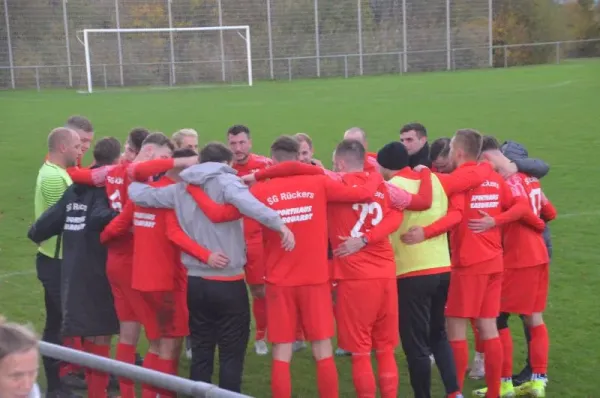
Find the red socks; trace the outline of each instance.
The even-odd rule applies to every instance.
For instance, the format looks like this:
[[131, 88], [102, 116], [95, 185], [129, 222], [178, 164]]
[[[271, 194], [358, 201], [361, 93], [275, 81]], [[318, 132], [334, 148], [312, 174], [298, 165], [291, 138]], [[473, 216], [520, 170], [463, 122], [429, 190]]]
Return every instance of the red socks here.
[[547, 374], [549, 351], [549, 337], [547, 328], [545, 324], [542, 324], [537, 326], [530, 328], [531, 339], [530, 346], [530, 358], [533, 374]]
[[464, 380], [468, 365], [469, 358], [468, 345], [467, 340], [456, 340], [454, 341], [450, 341], [450, 343], [453, 353], [457, 374], [457, 380], [460, 392], [463, 390]]
[[[80, 337], [69, 337], [63, 339], [63, 346], [80, 351], [84, 351], [82, 340]], [[78, 373], [82, 368], [78, 365], [68, 363], [64, 363], [60, 369], [60, 378], [70, 373]]]
[[396, 362], [393, 351], [386, 351], [382, 352], [377, 352], [376, 356], [378, 367], [378, 379], [381, 398], [396, 398], [397, 396], [399, 379], [397, 363]]
[[352, 376], [357, 398], [376, 398], [376, 385], [371, 362], [371, 358], [369, 354], [363, 355], [352, 355]]
[[[90, 370], [87, 382], [88, 382], [88, 398], [106, 398], [107, 394], [106, 392], [109, 378], [108, 374], [97, 370]], [[110, 345], [97, 345], [93, 343], [86, 342], [86, 346], [90, 349], [92, 354], [103, 357], [109, 358], [110, 354]]]
[[290, 363], [273, 359], [272, 364], [271, 379], [272, 398], [291, 398], [291, 384]]
[[[117, 344], [116, 356], [116, 360], [127, 363], [131, 364], [135, 364], [135, 358], [136, 348], [135, 346], [121, 343]], [[135, 386], [133, 381], [128, 379], [123, 378], [119, 378], [119, 382], [120, 392], [121, 398], [135, 398]]]
[[475, 347], [475, 351], [482, 354], [484, 351], [482, 340], [481, 340], [479, 332], [477, 328], [475, 319], [470, 320], [474, 337]]
[[334, 398], [339, 396], [339, 383], [336, 365], [332, 356], [318, 361], [316, 362], [317, 370], [317, 384], [320, 398]]
[[256, 330], [255, 340], [264, 340], [265, 338], [267, 324], [266, 307], [266, 302], [265, 298], [253, 298], [252, 305], [252, 309], [255, 320]]
[[[167, 359], [157, 358], [155, 363], [156, 367], [155, 370], [162, 372], [167, 374], [176, 375], [176, 369], [178, 364], [178, 360], [171, 360]], [[161, 389], [157, 389], [158, 394], [162, 397], [169, 398], [176, 398], [176, 394], [170, 391], [165, 390]]]
[[488, 390], [486, 397], [493, 398], [497, 398], [500, 394], [501, 378], [503, 363], [503, 348], [499, 337], [494, 338], [483, 341], [485, 360], [485, 379]]
[[500, 339], [502, 344], [503, 350], [503, 361], [501, 377], [504, 378], [511, 378], [513, 369], [513, 342], [511, 333], [509, 328], [505, 328], [499, 330]]
[[[144, 368], [158, 371], [157, 366], [157, 362], [159, 359], [157, 354], [148, 351], [144, 358], [143, 365]], [[148, 384], [142, 384], [142, 398], [155, 398], [159, 394], [158, 390], [155, 386]]]

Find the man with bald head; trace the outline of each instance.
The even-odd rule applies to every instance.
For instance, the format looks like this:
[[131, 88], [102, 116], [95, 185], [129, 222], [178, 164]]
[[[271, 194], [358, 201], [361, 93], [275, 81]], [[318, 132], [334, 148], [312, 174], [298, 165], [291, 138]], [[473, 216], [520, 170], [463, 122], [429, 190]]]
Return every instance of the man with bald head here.
[[[48, 155], [47, 159], [40, 169], [37, 177], [34, 201], [34, 212], [36, 220], [50, 207], [58, 201], [66, 190], [73, 182], [65, 169], [76, 165], [81, 155], [81, 141], [79, 135], [72, 129], [61, 127], [52, 130], [48, 137]], [[62, 319], [60, 290], [61, 286], [61, 261], [62, 257], [61, 236], [49, 239], [39, 244], [36, 260], [37, 275], [44, 288], [44, 294], [46, 314], [46, 321], [42, 339], [47, 342], [60, 345], [61, 343], [60, 334]], [[52, 358], [42, 357], [47, 381], [47, 398], [62, 397], [70, 397], [71, 393], [61, 382], [59, 375], [59, 368], [60, 362]]]
[[358, 127], [352, 127], [344, 132], [344, 140], [354, 140], [358, 141], [362, 144], [366, 151], [364, 166], [364, 171], [369, 172], [379, 172], [379, 166], [377, 162], [377, 153], [368, 152], [368, 145], [366, 133], [364, 130]]

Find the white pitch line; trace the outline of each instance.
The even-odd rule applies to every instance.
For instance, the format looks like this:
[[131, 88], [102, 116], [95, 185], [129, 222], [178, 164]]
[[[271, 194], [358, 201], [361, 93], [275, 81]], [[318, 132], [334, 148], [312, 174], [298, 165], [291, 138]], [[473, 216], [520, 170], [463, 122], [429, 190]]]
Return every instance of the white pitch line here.
[[[581, 217], [600, 216], [600, 210], [597, 211], [585, 212], [567, 213], [557, 215], [557, 219], [563, 219]], [[22, 271], [18, 271], [0, 274], [0, 280], [6, 279], [18, 276], [21, 276], [33, 274], [37, 271], [34, 270], [26, 270]]]

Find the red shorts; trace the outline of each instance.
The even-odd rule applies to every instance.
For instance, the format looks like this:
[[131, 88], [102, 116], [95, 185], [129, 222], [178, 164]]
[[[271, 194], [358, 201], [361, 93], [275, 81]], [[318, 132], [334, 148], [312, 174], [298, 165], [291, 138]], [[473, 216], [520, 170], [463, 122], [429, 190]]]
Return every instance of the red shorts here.
[[549, 287], [549, 271], [548, 264], [538, 265], [538, 266], [522, 268], [510, 268], [505, 270], [503, 277], [500, 308], [502, 312], [524, 315], [530, 315], [534, 313], [540, 313], [545, 310]]
[[334, 336], [334, 320], [332, 304], [331, 286], [328, 282], [324, 284], [288, 287], [266, 284], [267, 334], [270, 343], [292, 343], [296, 341], [296, 333], [299, 328], [304, 332], [305, 341], [318, 341], [328, 339]]
[[182, 338], [189, 335], [189, 316], [187, 304], [187, 291], [164, 291], [160, 292], [140, 292], [143, 302], [141, 309], [141, 322], [145, 329], [146, 335], [149, 340], [156, 340], [160, 338]]
[[445, 313], [446, 317], [467, 318], [498, 318], [500, 311], [500, 302], [502, 287], [502, 273], [485, 274], [475, 275], [452, 270]]
[[114, 300], [114, 304], [118, 320], [121, 322], [140, 322], [141, 316], [139, 309], [142, 307], [143, 303], [140, 292], [133, 289], [130, 283], [121, 283], [121, 281], [112, 280], [109, 276], [109, 280]]
[[398, 304], [396, 279], [375, 279], [371, 280], [340, 280], [337, 289], [337, 298], [336, 311], [338, 342], [339, 347], [353, 353], [370, 353], [372, 349], [381, 351], [394, 349], [399, 343], [398, 320]]

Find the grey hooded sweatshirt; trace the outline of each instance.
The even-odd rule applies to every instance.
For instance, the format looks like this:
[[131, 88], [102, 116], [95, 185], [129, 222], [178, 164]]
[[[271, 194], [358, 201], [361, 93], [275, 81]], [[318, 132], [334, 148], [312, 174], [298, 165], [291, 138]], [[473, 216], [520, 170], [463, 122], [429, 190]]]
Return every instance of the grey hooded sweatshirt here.
[[206, 277], [237, 276], [243, 274], [246, 261], [246, 248], [241, 220], [214, 224], [210, 221], [186, 190], [186, 182], [200, 186], [211, 199], [218, 203], [230, 203], [239, 209], [241, 213], [256, 220], [268, 228], [279, 231], [284, 224], [277, 212], [268, 207], [254, 197], [233, 168], [223, 163], [207, 162], [187, 168], [180, 175], [183, 182], [159, 188], [140, 183], [131, 183], [128, 190], [130, 200], [141, 206], [159, 208], [174, 208], [180, 225], [187, 235], [212, 252], [220, 252], [226, 255], [231, 262], [225, 269], [215, 269], [182, 251], [182, 262], [187, 267], [189, 276]]

